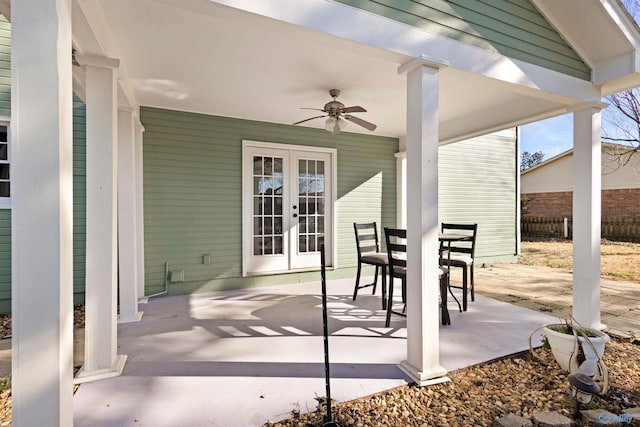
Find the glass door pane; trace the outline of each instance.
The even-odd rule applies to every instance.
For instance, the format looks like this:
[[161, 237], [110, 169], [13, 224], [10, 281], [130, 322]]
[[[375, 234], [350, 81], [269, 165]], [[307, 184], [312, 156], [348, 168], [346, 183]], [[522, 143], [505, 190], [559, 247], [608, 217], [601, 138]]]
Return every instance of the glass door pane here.
[[325, 171], [325, 161], [316, 159], [304, 159], [300, 158], [298, 161], [298, 197], [299, 215], [298, 244], [297, 253], [319, 253], [320, 245], [324, 243], [324, 221], [325, 187], [326, 182]]
[[280, 255], [284, 254], [283, 233], [283, 158], [272, 156], [255, 156], [253, 158], [253, 219], [252, 223], [253, 249], [252, 253], [257, 256], [264, 255]]

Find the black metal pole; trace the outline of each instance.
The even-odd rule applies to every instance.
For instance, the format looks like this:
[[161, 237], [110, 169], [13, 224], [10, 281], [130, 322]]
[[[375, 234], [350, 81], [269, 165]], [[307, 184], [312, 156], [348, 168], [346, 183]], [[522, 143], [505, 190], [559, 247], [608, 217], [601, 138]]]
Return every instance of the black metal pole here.
[[338, 425], [333, 422], [330, 385], [330, 371], [329, 358], [328, 335], [327, 299], [325, 265], [325, 249], [324, 245], [320, 245], [321, 265], [322, 300], [323, 322], [323, 326], [324, 358], [325, 372], [326, 400], [327, 415], [324, 418], [325, 424], [323, 425], [328, 427], [333, 426], [338, 427]]

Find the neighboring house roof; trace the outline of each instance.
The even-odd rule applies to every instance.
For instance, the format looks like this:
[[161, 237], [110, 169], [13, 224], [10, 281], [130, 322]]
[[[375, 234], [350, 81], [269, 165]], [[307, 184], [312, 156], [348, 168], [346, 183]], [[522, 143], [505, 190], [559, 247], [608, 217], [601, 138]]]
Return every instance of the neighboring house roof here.
[[[570, 149], [526, 170], [521, 173], [521, 194], [529, 193], [567, 191], [573, 191], [573, 149]], [[636, 153], [628, 163], [620, 160], [620, 153], [628, 151], [628, 146], [602, 142], [602, 189], [640, 188], [640, 153]]]

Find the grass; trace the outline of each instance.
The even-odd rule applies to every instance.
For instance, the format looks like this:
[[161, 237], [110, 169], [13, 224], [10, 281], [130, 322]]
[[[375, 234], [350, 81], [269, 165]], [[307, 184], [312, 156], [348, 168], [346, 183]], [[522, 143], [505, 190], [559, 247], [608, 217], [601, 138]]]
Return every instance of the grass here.
[[[608, 279], [632, 281], [640, 283], [640, 244], [603, 241], [601, 245], [601, 276]], [[560, 240], [562, 241], [544, 241], [522, 242], [522, 249], [518, 262], [525, 265], [534, 265], [543, 266], [571, 271], [573, 267], [573, 245], [571, 241]]]

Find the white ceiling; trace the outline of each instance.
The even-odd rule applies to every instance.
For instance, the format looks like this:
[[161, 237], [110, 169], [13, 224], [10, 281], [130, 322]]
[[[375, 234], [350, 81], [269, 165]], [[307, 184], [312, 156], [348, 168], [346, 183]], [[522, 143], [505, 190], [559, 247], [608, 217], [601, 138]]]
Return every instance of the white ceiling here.
[[[91, 31], [79, 24], [79, 14], [74, 15], [74, 43], [80, 54], [105, 54], [120, 59], [122, 84], [138, 105], [149, 106], [285, 124], [289, 124], [316, 115], [314, 111], [303, 110], [299, 107], [320, 108], [330, 100], [329, 89], [336, 88], [342, 91], [339, 100], [348, 106], [361, 104], [368, 112], [354, 114], [379, 126], [373, 134], [403, 138], [405, 134], [406, 110], [406, 76], [398, 74], [398, 67], [413, 56], [378, 48], [205, 0], [79, 0], [79, 5]], [[513, 84], [448, 67], [441, 72], [440, 110], [440, 133], [442, 141], [450, 141], [562, 113], [567, 106], [576, 100], [539, 91], [523, 90]], [[322, 128], [325, 120], [317, 119], [302, 125]], [[346, 131], [372, 133], [351, 123]]]

